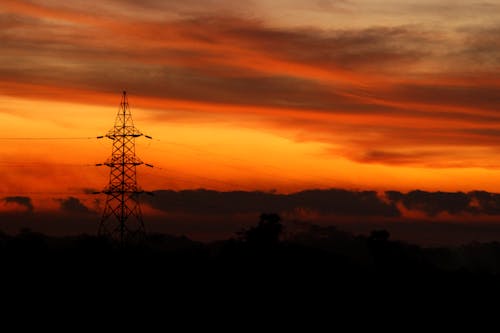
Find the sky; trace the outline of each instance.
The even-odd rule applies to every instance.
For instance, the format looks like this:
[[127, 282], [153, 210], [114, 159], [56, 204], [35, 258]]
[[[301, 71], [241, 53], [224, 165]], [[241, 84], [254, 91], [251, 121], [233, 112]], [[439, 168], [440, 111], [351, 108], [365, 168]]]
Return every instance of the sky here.
[[[35, 209], [60, 209], [63, 198], [78, 197], [90, 208], [96, 200], [80, 195], [106, 186], [107, 170], [94, 167], [111, 153], [111, 141], [92, 139], [109, 131], [119, 106], [121, 90], [127, 90], [136, 126], [155, 140], [137, 140], [137, 155], [157, 168], [137, 171], [141, 187], [151, 190], [211, 189], [218, 191], [264, 191], [286, 194], [312, 189], [342, 188], [350, 190], [393, 191], [500, 191], [500, 117], [497, 110], [500, 103], [500, 1], [398, 0], [258, 0], [110, 1], [0, 0], [0, 191], [4, 197], [31, 197]], [[0, 210], [19, 209], [7, 202]], [[27, 140], [19, 138], [68, 138], [64, 139]]]

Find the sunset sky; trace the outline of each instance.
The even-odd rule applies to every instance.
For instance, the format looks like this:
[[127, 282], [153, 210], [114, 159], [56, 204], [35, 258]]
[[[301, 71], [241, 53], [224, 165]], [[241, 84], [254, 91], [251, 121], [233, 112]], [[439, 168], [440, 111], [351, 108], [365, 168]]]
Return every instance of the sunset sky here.
[[[121, 90], [127, 89], [136, 127], [156, 140], [138, 140], [137, 154], [157, 169], [139, 169], [140, 186], [150, 190], [169, 189], [259, 190], [286, 193], [315, 188], [341, 188], [355, 190], [500, 191], [500, 1], [414, 0], [259, 0], [108, 1], [0, 0], [0, 191], [5, 196], [28, 195], [46, 206], [58, 206], [53, 195], [76, 195], [87, 189], [101, 189], [107, 184], [107, 170], [91, 166], [106, 159], [111, 149], [110, 140], [68, 138], [100, 136], [110, 129], [119, 106]], [[50, 140], [21, 140], [17, 138], [67, 138]]]

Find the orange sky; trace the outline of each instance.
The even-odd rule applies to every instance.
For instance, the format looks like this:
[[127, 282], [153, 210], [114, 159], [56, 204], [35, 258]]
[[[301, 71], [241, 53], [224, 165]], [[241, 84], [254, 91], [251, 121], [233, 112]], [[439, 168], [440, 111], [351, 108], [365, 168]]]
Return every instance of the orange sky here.
[[[220, 190], [273, 190], [286, 193], [311, 188], [324, 188], [469, 191], [477, 189], [500, 192], [500, 140], [499, 91], [500, 53], [499, 34], [500, 2], [469, 1], [457, 5], [455, 1], [379, 1], [373, 0], [317, 1], [295, 0], [234, 2], [230, 1], [128, 1], [2, 1], [0, 8], [0, 143], [0, 192], [9, 195], [27, 194], [44, 198], [44, 193], [81, 193], [83, 189], [102, 189], [107, 181], [107, 170], [90, 166], [106, 159], [111, 149], [109, 141], [87, 140], [5, 140], [18, 137], [92, 137], [106, 133], [113, 123], [123, 89], [127, 89], [136, 126], [156, 140], [138, 142], [137, 155], [160, 168], [139, 170], [139, 182], [146, 189], [210, 188]], [[47, 198], [44, 205], [58, 205]]]

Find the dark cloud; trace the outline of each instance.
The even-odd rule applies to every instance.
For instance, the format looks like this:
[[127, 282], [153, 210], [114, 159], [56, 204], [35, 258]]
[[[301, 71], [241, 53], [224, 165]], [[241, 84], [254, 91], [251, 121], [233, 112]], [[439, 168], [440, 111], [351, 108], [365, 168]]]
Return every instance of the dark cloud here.
[[[267, 60], [274, 59], [309, 66], [318, 70], [331, 71], [333, 79], [338, 68], [348, 67], [350, 75], [372, 66], [379, 74], [385, 71], [401, 70], [400, 64], [419, 60], [439, 40], [434, 33], [424, 32], [417, 27], [400, 27], [351, 30], [286, 29], [271, 28], [258, 21], [223, 17], [202, 17], [164, 23], [134, 22], [135, 29], [121, 36], [127, 43], [115, 43], [107, 37], [115, 34], [116, 27], [102, 26], [98, 37], [93, 29], [55, 23], [33, 18], [12, 19], [12, 15], [4, 14], [8, 19], [0, 37], [6, 56], [0, 69], [0, 77], [29, 82], [58, 84], [64, 82], [71, 86], [102, 91], [114, 91], [125, 82], [136, 94], [192, 100], [243, 104], [287, 106], [327, 110], [352, 110], [381, 111], [389, 106], [380, 107], [354, 99], [346, 99], [341, 93], [343, 88], [337, 85], [334, 89], [320, 84], [308, 73], [284, 71], [280, 75], [268, 73]], [[426, 86], [397, 85], [397, 91], [390, 90], [389, 101], [395, 96], [432, 102], [443, 94], [443, 104], [487, 101], [491, 93], [482, 89], [475, 91], [466, 87], [441, 87], [439, 91], [434, 91], [434, 85]], [[238, 57], [250, 50], [255, 56], [242, 61]], [[163, 43], [170, 39], [172, 34], [183, 36], [170, 43]], [[261, 69], [251, 65], [253, 61], [262, 63]], [[367, 95], [383, 97], [380, 92], [372, 92]], [[75, 66], [64, 65], [69, 58]], [[126, 47], [138, 44], [144, 43], [141, 47]], [[362, 92], [348, 91], [355, 96]], [[31, 49], [37, 49], [36, 56], [32, 54]]]
[[82, 191], [85, 194], [95, 194], [95, 193], [100, 191], [99, 189], [91, 188], [83, 188]]
[[[199, 0], [177, 1], [168, 1], [148, 0], [146, 3], [157, 8], [161, 8], [163, 10], [176, 10], [178, 14], [187, 16], [198, 15], [201, 13], [207, 13], [219, 14], [224, 13], [229, 15], [232, 14], [242, 14], [247, 13], [255, 7], [253, 1], [248, 1], [237, 3], [231, 0]], [[128, 0], [129, 3], [139, 4], [138, 1]]]
[[4, 197], [3, 200], [6, 204], [10, 203], [14, 203], [24, 207], [26, 208], [28, 212], [33, 212], [34, 208], [32, 201], [30, 197], [22, 196], [7, 196], [9, 197]]
[[495, 193], [491, 193], [483, 191], [474, 191], [467, 194], [471, 199], [471, 205], [473, 209], [480, 213], [491, 215], [500, 215], [500, 194]]
[[78, 198], [72, 197], [67, 197], [69, 198], [61, 199], [57, 199], [58, 202], [59, 200], [61, 210], [65, 212], [74, 213], [84, 213], [82, 214], [94, 213], [94, 212], [84, 205]]
[[[376, 107], [343, 97], [341, 87], [334, 90], [317, 82], [306, 73], [285, 71], [279, 74], [267, 73], [272, 66], [265, 63], [271, 59], [275, 59], [308, 66], [326, 71], [342, 67], [378, 66], [381, 71], [385, 62], [395, 63], [398, 59], [414, 59], [416, 51], [406, 51], [402, 45], [414, 45], [417, 40], [424, 39], [419, 32], [415, 33], [405, 28], [382, 28], [354, 31], [328, 31], [305, 29], [277, 29], [268, 27], [259, 21], [222, 17], [201, 17], [166, 23], [134, 22], [135, 29], [121, 36], [127, 43], [115, 43], [108, 38], [115, 34], [118, 27], [103, 25], [97, 37], [94, 30], [31, 18], [11, 22], [0, 35], [0, 39], [8, 55], [0, 66], [0, 77], [18, 81], [59, 84], [64, 82], [71, 86], [101, 91], [114, 91], [126, 81], [130, 90], [140, 95], [212, 102], [333, 110], [343, 109], [372, 111]], [[172, 34], [179, 36], [176, 40], [181, 46], [162, 42], [170, 40]], [[261, 69], [251, 65], [253, 61], [262, 63]], [[244, 59], [238, 59], [249, 51], [253, 51]], [[145, 44], [132, 48], [123, 45]], [[75, 66], [65, 65], [69, 58]], [[27, 50], [37, 49], [36, 56]], [[418, 46], [419, 53], [425, 48]]]
[[350, 216], [365, 217], [405, 218], [396, 205], [402, 204], [406, 210], [423, 212], [431, 218], [443, 213], [454, 215], [469, 214], [477, 216], [482, 215], [500, 215], [500, 194], [479, 191], [467, 192], [432, 192], [417, 190], [404, 193], [397, 191], [386, 191], [384, 200], [374, 191], [352, 191], [339, 189], [321, 190], [310, 190], [287, 194], [236, 191], [232, 192], [222, 192], [201, 189], [180, 191], [160, 190], [154, 192], [155, 196], [147, 201], [153, 208], [170, 213], [182, 213], [198, 215], [237, 214], [250, 214], [264, 212], [290, 213], [299, 210], [304, 210], [327, 216], [349, 217]]
[[[472, 109], [479, 108], [489, 110], [495, 110], [500, 102], [500, 97], [498, 93], [498, 87], [493, 85], [477, 84], [473, 86], [460, 84], [455, 85], [451, 84], [446, 85], [400, 84], [392, 89], [387, 99], [398, 100], [405, 102], [423, 103], [436, 106], [440, 105], [445, 106], [473, 108]], [[488, 116], [495, 116], [494, 120], [498, 122], [498, 114], [492, 114]], [[473, 115], [476, 117], [482, 115]], [[464, 115], [459, 115], [463, 118]]]
[[408, 210], [416, 210], [424, 212], [430, 216], [434, 216], [440, 213], [445, 212], [452, 214], [457, 214], [470, 211], [470, 206], [469, 206], [471, 199], [466, 193], [458, 192], [453, 193], [449, 192], [430, 192], [415, 190], [405, 194], [395, 191], [390, 191], [386, 192], [387, 197], [393, 202], [397, 202], [400, 201]]
[[[75, 77], [79, 78], [67, 84], [72, 87], [107, 92], [115, 92], [117, 87], [126, 85], [130, 91], [139, 96], [168, 98], [196, 102], [221, 103], [233, 105], [303, 109], [325, 111], [375, 112], [382, 112], [388, 108], [375, 105], [369, 105], [347, 98], [341, 89], [333, 91], [327, 86], [316, 81], [300, 77], [294, 77], [294, 73], [284, 73], [280, 75], [269, 75], [256, 72], [249, 73], [232, 68], [213, 67], [209, 70], [186, 68], [152, 64], [147, 66], [139, 64], [129, 64], [116, 70], [110, 69], [117, 64], [89, 64], [89, 66], [68, 68], [55, 64], [39, 67], [29, 64], [30, 60], [19, 56], [15, 64], [6, 60], [4, 67], [0, 66], [0, 75], [3, 79], [26, 83], [53, 84], [64, 81], [68, 81], [68, 77]], [[229, 76], [224, 72], [232, 72]]]
[[416, 28], [400, 27], [386, 27], [351, 30], [322, 30], [309, 28], [305, 29], [274, 29], [254, 24], [227, 27], [225, 32], [234, 38], [239, 38], [242, 43], [247, 43], [249, 47], [254, 47], [268, 54], [281, 58], [329, 69], [344, 68], [354, 70], [378, 67], [378, 71], [385, 70], [392, 71], [396, 69], [397, 65], [414, 63], [423, 58], [431, 52], [433, 44], [437, 42], [436, 34], [430, 34]]
[[[454, 150], [441, 147], [430, 151], [418, 149], [405, 148], [405, 144], [399, 143], [391, 146], [379, 141], [379, 149], [375, 141], [371, 143], [367, 142], [366, 146], [361, 145], [346, 152], [340, 152], [350, 159], [357, 162], [386, 165], [393, 165], [431, 168], [435, 169], [450, 168], [474, 168], [478, 167], [483, 168], [496, 169], [500, 168], [500, 163], [494, 159], [484, 161], [478, 160], [478, 156], [489, 154], [497, 154], [498, 150], [494, 147], [483, 149], [476, 154], [472, 151]], [[437, 146], [439, 141], [442, 145], [447, 144], [469, 146], [473, 150], [480, 142], [488, 140], [495, 143], [499, 138], [492, 137], [476, 138], [475, 145], [466, 141], [467, 137], [462, 140], [454, 139], [451, 133], [447, 135], [445, 130], [442, 134], [424, 131], [420, 134], [427, 135], [428, 141], [427, 143], [435, 141]], [[382, 150], [386, 147], [393, 148], [393, 150]], [[407, 129], [406, 133], [411, 133], [412, 129]], [[339, 154], [334, 149], [332, 154]], [[387, 136], [388, 139], [393, 136]]]
[[[275, 65], [266, 63], [270, 60], [302, 65], [314, 70], [330, 72], [332, 79], [353, 75], [352, 80], [362, 80], [375, 73], [381, 74], [387, 71], [412, 70], [406, 66], [426, 57], [441, 40], [436, 32], [428, 32], [420, 27], [386, 27], [346, 30], [330, 30], [269, 27], [260, 21], [224, 16], [206, 16], [163, 22], [150, 21], [116, 22], [98, 25], [100, 33], [96, 36], [94, 26], [68, 25], [54, 21], [3, 13], [5, 27], [0, 34], [0, 41], [4, 47], [0, 78], [16, 81], [59, 85], [62, 81], [67, 86], [109, 92], [125, 84], [138, 95], [199, 101], [262, 106], [274, 106], [346, 112], [391, 113], [397, 116], [409, 116], [408, 111], [363, 99], [372, 96], [393, 100], [412, 101], [450, 105], [482, 106], [489, 107], [496, 105], [496, 88], [490, 87], [448, 86], [399, 84], [388, 92], [375, 90], [359, 91], [337, 85], [335, 89], [318, 81], [318, 77], [302, 70], [289, 71], [285, 69], [278, 74], [269, 72]], [[117, 43], [109, 37], [117, 35], [126, 43]], [[349, 70], [336, 76], [339, 67]], [[151, 6], [164, 6], [152, 0]], [[413, 115], [425, 116], [414, 109]], [[136, 28], [131, 30], [126, 29], [130, 24]], [[72, 66], [66, 65], [69, 59]], [[463, 117], [458, 113], [455, 118]]]
[[381, 200], [375, 191], [353, 191], [338, 189], [332, 189], [330, 190], [312, 190], [299, 192], [289, 195], [295, 203], [296, 207], [303, 207], [325, 214], [339, 215], [370, 216], [381, 216], [392, 217], [399, 216], [399, 212], [396, 207]]
[[402, 165], [409, 164], [419, 164], [426, 163], [429, 157], [433, 157], [442, 156], [442, 153], [432, 152], [398, 152], [378, 150], [372, 150], [366, 152], [355, 160], [365, 163], [371, 163], [394, 164], [398, 164]]
[[406, 209], [420, 211], [424, 212], [431, 217], [444, 212], [454, 215], [458, 215], [464, 213], [476, 215], [488, 215], [493, 216], [500, 215], [500, 194], [485, 192], [487, 191], [474, 191], [466, 193], [462, 192], [430, 192], [417, 190], [406, 193], [402, 193], [397, 191], [390, 191], [386, 192], [386, 196], [391, 202], [395, 203], [399, 202], [403, 204]]
[[352, 191], [337, 189], [330, 190], [310, 190], [286, 195], [261, 192], [221, 192], [206, 190], [164, 191], [156, 191], [151, 203], [152, 207], [169, 212], [187, 212], [197, 214], [234, 214], [257, 213], [266, 211], [285, 212], [290, 212], [296, 209], [307, 209], [322, 214], [344, 216], [380, 216], [391, 217], [398, 216], [399, 212], [395, 206], [382, 201], [374, 191]]

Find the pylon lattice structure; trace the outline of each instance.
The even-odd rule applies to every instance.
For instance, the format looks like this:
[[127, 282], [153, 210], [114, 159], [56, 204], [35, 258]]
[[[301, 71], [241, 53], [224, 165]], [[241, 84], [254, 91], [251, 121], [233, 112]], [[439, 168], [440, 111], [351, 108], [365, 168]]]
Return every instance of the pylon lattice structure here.
[[110, 168], [109, 185], [101, 192], [107, 195], [103, 214], [99, 225], [98, 234], [116, 239], [122, 243], [141, 240], [145, 234], [145, 229], [139, 199], [139, 195], [145, 192], [137, 186], [136, 171], [137, 166], [141, 165], [152, 166], [141, 161], [135, 154], [135, 142], [136, 138], [143, 136], [149, 139], [152, 137], [142, 134], [134, 125], [126, 93], [124, 90], [119, 109], [114, 126], [106, 135], [97, 138], [107, 137], [112, 140], [112, 156], [105, 162], [96, 166], [106, 166]]

